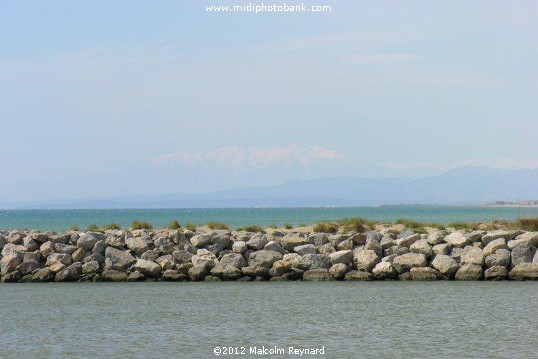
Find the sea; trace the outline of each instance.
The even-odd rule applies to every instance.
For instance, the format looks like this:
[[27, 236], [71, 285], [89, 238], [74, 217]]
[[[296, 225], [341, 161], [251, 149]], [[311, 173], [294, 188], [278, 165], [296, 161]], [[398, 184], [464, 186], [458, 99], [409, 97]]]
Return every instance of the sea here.
[[0, 229], [6, 230], [23, 229], [49, 230], [58, 232], [67, 230], [75, 226], [82, 230], [93, 224], [100, 226], [111, 223], [119, 224], [123, 228], [129, 227], [133, 220], [147, 221], [157, 228], [164, 228], [174, 219], [182, 224], [191, 223], [195, 225], [201, 225], [211, 222], [223, 222], [234, 228], [250, 225], [258, 225], [265, 227], [289, 224], [295, 226], [312, 224], [318, 221], [357, 217], [381, 221], [394, 221], [398, 219], [411, 219], [423, 222], [433, 222], [445, 224], [453, 222], [488, 222], [494, 220], [513, 220], [524, 217], [538, 217], [538, 206], [433, 206], [408, 205], [404, 206], [342, 207], [275, 208], [251, 208], [141, 209], [78, 209], [0, 210]]
[[[383, 282], [262, 282], [180, 283], [154, 282], [132, 283], [78, 283], [0, 284], [0, 358], [281, 358], [538, 358], [538, 305], [538, 282], [467, 282], [445, 281], [433, 282], [387, 281]], [[324, 354], [304, 355], [290, 353], [290, 349], [320, 349]], [[266, 351], [267, 355], [252, 353], [252, 348]]]

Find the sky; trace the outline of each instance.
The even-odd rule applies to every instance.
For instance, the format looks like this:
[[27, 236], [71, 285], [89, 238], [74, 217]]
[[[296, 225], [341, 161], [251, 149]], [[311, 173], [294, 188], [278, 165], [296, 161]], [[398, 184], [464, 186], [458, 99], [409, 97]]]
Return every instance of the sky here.
[[202, 0], [150, 1], [34, 1], [0, 1], [0, 162], [4, 170], [0, 180], [0, 202], [55, 198], [211, 191], [241, 185], [266, 185], [297, 177], [336, 176], [413, 176], [431, 174], [465, 165], [514, 168], [538, 168], [538, 3], [534, 1], [304, 1], [308, 5], [331, 5], [330, 13], [208, 13], [205, 5], [244, 5], [245, 1]]

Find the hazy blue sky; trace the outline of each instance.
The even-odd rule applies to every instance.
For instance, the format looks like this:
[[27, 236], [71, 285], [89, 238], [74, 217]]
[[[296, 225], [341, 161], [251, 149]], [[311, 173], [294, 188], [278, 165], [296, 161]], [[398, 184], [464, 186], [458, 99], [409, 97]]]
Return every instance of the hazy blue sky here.
[[[207, 14], [205, 4], [243, 4], [247, 1], [0, 1], [0, 162], [2, 166], [0, 200], [120, 194], [124, 192], [154, 193], [156, 182], [147, 178], [132, 186], [117, 184], [133, 175], [148, 176], [154, 159], [176, 153], [205, 161], [223, 147], [236, 146], [241, 156], [257, 161], [280, 156], [298, 156], [294, 148], [317, 148], [353, 159], [346, 162], [353, 175], [396, 175], [410, 169], [445, 169], [464, 164], [538, 168], [538, 1], [304, 1], [308, 4], [331, 4], [332, 13]], [[203, 179], [186, 174], [180, 188], [168, 183], [162, 188], [175, 192], [219, 189], [218, 183], [203, 187]], [[190, 164], [182, 161], [175, 170], [187, 172]], [[268, 182], [283, 179], [269, 175]], [[332, 161], [331, 155], [315, 159]], [[227, 162], [234, 155], [225, 150]], [[166, 171], [173, 173], [175, 161]], [[253, 149], [263, 157], [249, 154]]]

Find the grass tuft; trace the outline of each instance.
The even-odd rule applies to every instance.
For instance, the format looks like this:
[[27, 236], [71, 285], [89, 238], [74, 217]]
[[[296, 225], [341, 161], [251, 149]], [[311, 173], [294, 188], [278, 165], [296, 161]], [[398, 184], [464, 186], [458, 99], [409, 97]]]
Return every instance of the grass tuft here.
[[193, 224], [189, 222], [184, 225], [184, 228], [190, 231], [195, 232], [196, 230], [196, 226]]
[[177, 220], [173, 220], [173, 222], [172, 220], [168, 226], [169, 229], [172, 230], [176, 230], [181, 229], [181, 225], [180, 224]]
[[137, 230], [144, 229], [149, 230], [153, 229], [153, 227], [150, 223], [143, 221], [134, 220], [132, 223], [131, 227], [133, 230]]
[[266, 233], [266, 231], [261, 227], [257, 225], [251, 225], [243, 227], [237, 229], [237, 231], [255, 232], [258, 233]]
[[103, 226], [103, 230], [120, 230], [121, 228], [121, 226], [119, 224], [115, 223], [110, 223]]
[[226, 224], [219, 222], [210, 222], [207, 224], [208, 228], [215, 230], [229, 230], [229, 226]]
[[533, 217], [535, 218], [520, 218], [517, 222], [517, 224], [521, 229], [529, 231], [538, 231], [538, 217]]

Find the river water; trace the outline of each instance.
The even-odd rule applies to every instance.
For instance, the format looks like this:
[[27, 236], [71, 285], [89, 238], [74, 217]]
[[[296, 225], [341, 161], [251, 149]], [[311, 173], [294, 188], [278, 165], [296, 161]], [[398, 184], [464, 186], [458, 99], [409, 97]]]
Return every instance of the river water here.
[[[80, 283], [0, 284], [0, 358], [92, 358], [96, 357], [141, 358], [215, 358], [214, 347], [244, 347], [245, 355], [222, 355], [218, 357], [295, 358], [288, 351], [288, 347], [325, 349], [323, 355], [302, 356], [310, 358], [463, 358], [471, 357], [519, 358], [538, 358], [538, 282], [344, 282], [180, 283], [148, 282], [144, 283]], [[250, 347], [285, 349], [285, 355], [250, 355]]]

